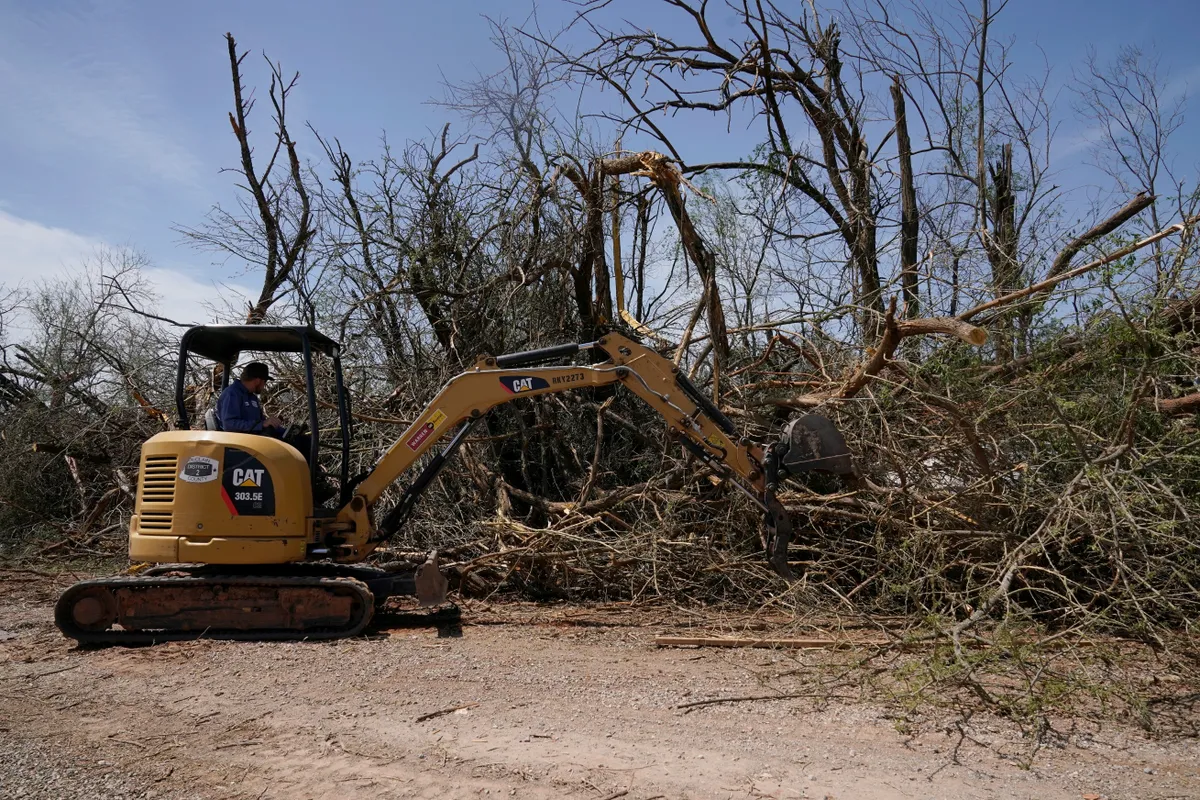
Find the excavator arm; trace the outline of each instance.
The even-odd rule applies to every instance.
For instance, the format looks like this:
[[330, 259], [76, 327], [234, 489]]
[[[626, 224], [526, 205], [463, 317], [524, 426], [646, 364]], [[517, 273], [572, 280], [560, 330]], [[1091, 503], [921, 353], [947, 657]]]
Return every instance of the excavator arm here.
[[[612, 331], [593, 343], [566, 345], [478, 360], [473, 367], [450, 380], [361, 482], [336, 518], [316, 528], [331, 556], [340, 561], [358, 561], [399, 530], [421, 494], [466, 437], [471, 428], [492, 409], [507, 402], [581, 388], [622, 384], [660, 414], [685, 449], [749, 496], [764, 512], [764, 543], [771, 566], [788, 578], [787, 547], [791, 537], [791, 523], [774, 495], [781, 476], [816, 469], [846, 473], [851, 469], [844, 441], [826, 418], [808, 414], [805, 425], [790, 428], [784, 440], [765, 447], [740, 437], [731, 421], [668, 359], [622, 334]], [[396, 506], [376, 525], [370, 512], [380, 495], [453, 430], [453, 436], [442, 452], [435, 456], [405, 490]], [[596, 347], [609, 357], [605, 362], [584, 366], [541, 366], [548, 361], [564, 359]]]

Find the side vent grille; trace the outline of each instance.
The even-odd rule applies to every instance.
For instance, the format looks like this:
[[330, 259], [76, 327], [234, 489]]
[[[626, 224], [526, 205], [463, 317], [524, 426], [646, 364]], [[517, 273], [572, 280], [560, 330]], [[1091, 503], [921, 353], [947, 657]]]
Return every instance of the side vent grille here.
[[172, 523], [172, 506], [174, 499], [178, 458], [172, 455], [147, 456], [144, 462], [140, 479], [140, 492], [142, 504], [139, 527], [144, 530], [170, 531]]
[[139, 530], [170, 531], [172, 524], [172, 514], [170, 511], [162, 512], [151, 512], [143, 511], [139, 517]]

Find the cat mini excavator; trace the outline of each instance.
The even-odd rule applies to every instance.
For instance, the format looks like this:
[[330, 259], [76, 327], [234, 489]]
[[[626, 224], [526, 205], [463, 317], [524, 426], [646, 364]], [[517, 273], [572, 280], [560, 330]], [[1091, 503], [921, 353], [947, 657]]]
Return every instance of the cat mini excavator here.
[[[617, 331], [594, 341], [479, 359], [471, 368], [450, 380], [365, 477], [349, 479], [351, 400], [343, 383], [338, 343], [309, 327], [201, 326], [187, 330], [181, 341], [176, 386], [178, 429], [157, 434], [144, 443], [129, 545], [130, 560], [157, 564], [136, 574], [80, 582], [65, 591], [55, 607], [56, 622], [65, 635], [84, 643], [150, 643], [201, 636], [241, 639], [337, 638], [357, 634], [369, 623], [375, 606], [391, 595], [415, 595], [423, 607], [445, 603], [447, 584], [433, 553], [421, 567], [398, 572], [365, 565], [363, 560], [399, 530], [423, 492], [473, 428], [492, 408], [515, 400], [571, 390], [621, 384], [658, 411], [679, 443], [701, 462], [749, 496], [764, 513], [763, 543], [771, 566], [786, 577], [791, 524], [774, 493], [782, 477], [817, 470], [847, 475], [854, 470], [842, 436], [826, 418], [811, 414], [790, 422], [780, 440], [764, 448], [740, 436], [731, 421], [668, 359]], [[191, 355], [220, 363], [225, 385], [242, 351], [299, 353], [304, 365], [311, 448], [307, 458], [288, 443], [265, 436], [221, 431], [212, 411], [206, 413], [204, 429], [191, 429], [184, 385]], [[319, 486], [317, 404], [313, 377], [315, 355], [332, 360], [340, 431], [340, 497], [332, 509], [314, 505], [314, 486]], [[397, 504], [377, 520], [372, 508], [385, 490], [449, 434], [449, 441], [404, 489]], [[589, 365], [546, 365], [597, 348], [608, 359]]]

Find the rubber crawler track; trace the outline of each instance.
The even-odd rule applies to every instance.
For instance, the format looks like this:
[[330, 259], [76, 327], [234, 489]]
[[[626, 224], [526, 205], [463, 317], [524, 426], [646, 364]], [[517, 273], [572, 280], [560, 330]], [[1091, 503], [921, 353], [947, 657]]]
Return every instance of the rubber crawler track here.
[[[230, 640], [309, 640], [342, 638], [357, 635], [369, 624], [374, 612], [374, 596], [362, 581], [344, 577], [268, 576], [239, 575], [233, 576], [207, 576], [148, 576], [112, 577], [80, 582], [67, 589], [59, 599], [55, 608], [55, 622], [64, 635], [85, 645], [139, 645], [204, 638]], [[325, 628], [291, 628], [176, 630], [128, 630], [111, 628], [101, 631], [89, 631], [82, 628], [74, 621], [72, 606], [80, 596], [98, 587], [114, 590], [125, 588], [152, 590], [156, 588], [180, 590], [191, 586], [207, 591], [214, 587], [319, 588], [337, 595], [352, 595], [357, 601], [355, 608], [358, 614], [347, 625]]]

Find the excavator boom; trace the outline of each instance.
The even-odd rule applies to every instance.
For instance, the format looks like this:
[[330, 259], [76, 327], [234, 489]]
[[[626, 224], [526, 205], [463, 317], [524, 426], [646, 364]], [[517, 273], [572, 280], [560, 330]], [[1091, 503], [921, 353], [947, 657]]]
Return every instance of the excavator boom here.
[[[471, 368], [449, 381], [362, 481], [330, 527], [330, 556], [339, 561], [357, 561], [399, 530], [419, 497], [474, 425], [493, 408], [512, 401], [583, 388], [620, 384], [643, 400], [662, 417], [681, 445], [751, 498], [765, 513], [764, 543], [773, 569], [790, 578], [786, 554], [792, 526], [774, 494], [782, 475], [817, 469], [848, 473], [848, 454], [841, 436], [824, 417], [808, 414], [798, 431], [820, 431], [818, 438], [791, 436], [810, 445], [808, 450], [781, 442], [765, 447], [739, 436], [733, 423], [714, 403], [703, 395], [674, 363], [653, 350], [615, 331], [594, 342], [566, 345], [496, 357], [481, 357]], [[439, 441], [458, 428], [448, 445], [406, 489], [398, 505], [375, 527], [368, 512], [386, 488], [393, 484]], [[592, 348], [606, 353], [608, 360], [592, 365], [544, 366], [545, 361], [565, 359]]]

